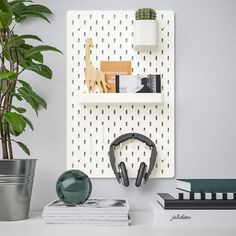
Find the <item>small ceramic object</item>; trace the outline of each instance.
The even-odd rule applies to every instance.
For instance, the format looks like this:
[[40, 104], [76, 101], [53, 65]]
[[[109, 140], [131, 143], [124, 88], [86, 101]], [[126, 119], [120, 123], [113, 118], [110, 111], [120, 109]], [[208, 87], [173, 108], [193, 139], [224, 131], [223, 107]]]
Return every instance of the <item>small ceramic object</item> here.
[[156, 51], [158, 48], [158, 21], [154, 20], [135, 20], [134, 23], [134, 50], [137, 51]]
[[135, 14], [134, 29], [134, 50], [139, 51], [156, 51], [158, 47], [158, 22], [156, 19], [156, 12], [154, 9], [148, 8], [142, 8], [137, 10]]

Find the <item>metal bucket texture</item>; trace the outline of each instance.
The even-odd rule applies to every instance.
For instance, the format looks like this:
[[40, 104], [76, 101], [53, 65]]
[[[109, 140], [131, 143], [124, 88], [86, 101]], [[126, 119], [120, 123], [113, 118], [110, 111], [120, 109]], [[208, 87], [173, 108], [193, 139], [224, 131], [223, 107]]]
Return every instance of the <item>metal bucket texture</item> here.
[[30, 201], [31, 197], [35, 168], [36, 163], [36, 159], [14, 159], [12, 160], [0, 160], [0, 221], [10, 221], [27, 219], [29, 214]]

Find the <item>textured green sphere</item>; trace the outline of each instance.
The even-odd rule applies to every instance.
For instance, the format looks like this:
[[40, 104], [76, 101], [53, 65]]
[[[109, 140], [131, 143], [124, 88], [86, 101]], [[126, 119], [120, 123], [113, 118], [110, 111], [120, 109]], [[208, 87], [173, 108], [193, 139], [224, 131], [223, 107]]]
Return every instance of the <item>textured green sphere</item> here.
[[56, 185], [56, 191], [59, 198], [62, 201], [66, 204], [81, 204], [85, 202], [90, 196], [92, 189], [92, 184], [88, 176], [83, 172], [79, 170], [71, 170], [64, 172], [59, 178]]

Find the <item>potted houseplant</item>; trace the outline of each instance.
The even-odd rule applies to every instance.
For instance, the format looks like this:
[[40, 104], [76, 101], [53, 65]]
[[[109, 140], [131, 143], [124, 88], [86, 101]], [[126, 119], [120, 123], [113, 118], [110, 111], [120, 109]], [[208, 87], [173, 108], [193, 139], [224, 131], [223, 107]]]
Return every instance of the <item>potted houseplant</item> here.
[[[24, 80], [24, 71], [31, 71], [45, 78], [52, 79], [52, 72], [50, 68], [43, 63], [44, 59], [43, 52], [47, 50], [61, 52], [57, 49], [47, 45], [42, 45], [42, 41], [38, 36], [29, 34], [25, 35], [17, 35], [14, 31], [18, 24], [30, 17], [36, 17], [48, 21], [48, 16], [53, 13], [46, 7], [38, 4], [33, 4], [31, 0], [0, 0], [0, 137], [1, 141], [0, 156], [0, 220], [19, 220], [28, 218], [29, 207], [33, 182], [36, 159], [13, 159], [13, 151], [14, 145], [18, 145], [27, 155], [31, 155], [27, 146], [19, 140], [19, 137], [25, 130], [27, 126], [33, 130], [33, 125], [25, 115], [26, 109], [19, 104], [27, 103], [37, 114], [40, 108], [46, 108], [47, 104], [45, 100], [35, 92], [28, 82]], [[34, 46], [28, 43], [28, 40], [33, 40], [41, 45]]]
[[142, 8], [137, 10], [135, 14], [134, 29], [134, 50], [139, 51], [153, 51], [157, 50], [158, 40], [158, 23], [156, 19], [156, 12], [154, 9], [148, 8]]

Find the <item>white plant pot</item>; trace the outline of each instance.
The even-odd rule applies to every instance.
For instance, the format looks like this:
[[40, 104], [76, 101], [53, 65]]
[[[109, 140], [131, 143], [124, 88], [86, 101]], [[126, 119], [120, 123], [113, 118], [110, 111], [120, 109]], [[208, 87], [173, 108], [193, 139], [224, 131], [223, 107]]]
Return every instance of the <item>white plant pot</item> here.
[[158, 42], [158, 21], [156, 20], [135, 20], [134, 23], [134, 50], [137, 51], [153, 51], [157, 50]]

